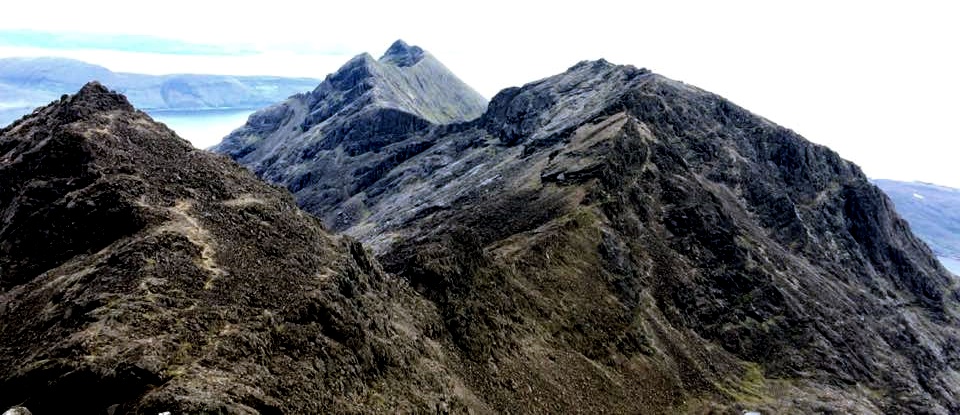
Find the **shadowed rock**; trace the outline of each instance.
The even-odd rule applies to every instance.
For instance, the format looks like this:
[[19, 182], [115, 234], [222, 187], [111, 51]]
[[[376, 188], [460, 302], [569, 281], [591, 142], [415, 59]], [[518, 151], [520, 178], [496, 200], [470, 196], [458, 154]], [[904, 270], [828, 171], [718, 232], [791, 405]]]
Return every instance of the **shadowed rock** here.
[[391, 64], [401, 67], [406, 67], [413, 66], [425, 57], [425, 51], [418, 46], [410, 46], [402, 40], [398, 40], [391, 45], [385, 53], [378, 61]]

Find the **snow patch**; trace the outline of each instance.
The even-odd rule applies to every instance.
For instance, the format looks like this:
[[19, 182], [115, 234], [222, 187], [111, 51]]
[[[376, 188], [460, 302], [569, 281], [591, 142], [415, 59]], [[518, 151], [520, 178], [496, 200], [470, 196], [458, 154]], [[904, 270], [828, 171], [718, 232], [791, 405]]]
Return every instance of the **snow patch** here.
[[926, 198], [922, 195], [917, 193], [913, 193], [912, 196], [917, 199], [922, 200]]

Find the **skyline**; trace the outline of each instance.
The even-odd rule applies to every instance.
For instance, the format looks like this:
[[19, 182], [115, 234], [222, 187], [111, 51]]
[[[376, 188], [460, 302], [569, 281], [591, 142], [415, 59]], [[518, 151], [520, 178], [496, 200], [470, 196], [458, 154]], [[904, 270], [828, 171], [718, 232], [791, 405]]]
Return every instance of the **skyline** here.
[[[398, 37], [432, 53], [464, 81], [489, 98], [505, 87], [518, 86], [561, 72], [581, 60], [604, 58], [614, 63], [635, 65], [710, 91], [833, 150], [861, 166], [869, 177], [928, 182], [960, 188], [960, 176], [951, 168], [960, 149], [952, 121], [960, 106], [952, 97], [960, 93], [960, 65], [950, 52], [960, 32], [952, 23], [956, 5], [917, 1], [908, 5], [889, 2], [809, 2], [794, 6], [747, 1], [721, 5], [704, 2], [639, 3], [593, 2], [589, 10], [561, 3], [549, 7], [501, 2], [453, 5], [439, 2], [371, 3], [360, 9], [342, 5], [306, 5], [278, 0], [273, 8], [252, 7], [239, 3], [174, 1], [150, 11], [149, 19], [136, 5], [113, 1], [93, 1], [78, 5], [60, 1], [38, 14], [29, 3], [3, 6], [8, 15], [24, 16], [0, 23], [0, 56], [64, 56], [102, 65], [116, 72], [302, 76], [322, 79], [356, 54], [367, 52], [377, 57]], [[97, 18], [110, 20], [109, 25], [90, 25]]]

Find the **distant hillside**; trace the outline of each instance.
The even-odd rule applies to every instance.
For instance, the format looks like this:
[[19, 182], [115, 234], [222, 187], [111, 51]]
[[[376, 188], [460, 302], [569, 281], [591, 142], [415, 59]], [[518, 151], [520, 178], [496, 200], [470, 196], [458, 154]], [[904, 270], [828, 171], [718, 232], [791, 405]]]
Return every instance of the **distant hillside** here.
[[917, 182], [902, 182], [890, 180], [875, 180], [874, 183], [884, 191], [893, 201], [898, 212], [910, 223], [912, 230], [931, 247], [937, 256], [960, 260], [960, 190], [932, 184]]
[[71, 59], [42, 57], [38, 58], [12, 58], [0, 59], [0, 126], [5, 125], [39, 107], [59, 98], [62, 94], [74, 92], [89, 81], [96, 80], [124, 94], [138, 107], [145, 110], [185, 110], [223, 108], [250, 109], [263, 107], [285, 99], [293, 94], [312, 90], [320, 81], [316, 79], [260, 76], [192, 75], [186, 74], [164, 75], [159, 76], [127, 73], [117, 73], [103, 67]]

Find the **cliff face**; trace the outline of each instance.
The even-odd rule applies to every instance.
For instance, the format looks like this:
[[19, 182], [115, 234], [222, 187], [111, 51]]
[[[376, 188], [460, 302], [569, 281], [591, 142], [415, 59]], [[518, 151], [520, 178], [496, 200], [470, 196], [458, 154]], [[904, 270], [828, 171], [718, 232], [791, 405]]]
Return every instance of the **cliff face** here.
[[[371, 245], [387, 270], [403, 277], [436, 306], [445, 324], [442, 338], [465, 363], [464, 382], [497, 411], [520, 407], [535, 413], [562, 410], [637, 412], [761, 409], [775, 412], [959, 412], [956, 284], [894, 211], [891, 202], [853, 165], [832, 152], [712, 94], [640, 69], [600, 61], [579, 63], [565, 73], [498, 94], [480, 119], [458, 124], [369, 132], [355, 139], [331, 142], [321, 151], [311, 151], [296, 137], [277, 144], [270, 167], [236, 152], [226, 151], [262, 176], [293, 189], [326, 189], [314, 194], [299, 193], [299, 203], [330, 225]], [[285, 164], [292, 156], [310, 160], [309, 164]], [[297, 165], [298, 175], [274, 174]]]
[[445, 369], [439, 364], [424, 366], [434, 355], [421, 340], [423, 328], [437, 323], [411, 290], [384, 273], [358, 242], [328, 234], [317, 221], [297, 208], [288, 193], [265, 184], [228, 159], [198, 150], [131, 106], [124, 98], [94, 83], [0, 131], [0, 381], [0, 406], [25, 405], [35, 414], [78, 413], [287, 413], [431, 411], [450, 394]]

